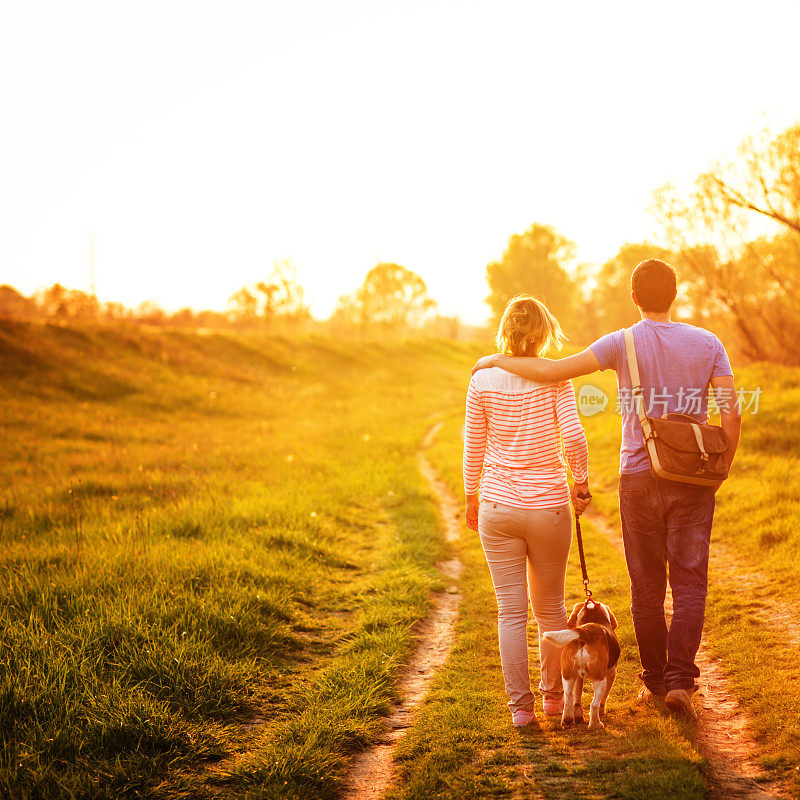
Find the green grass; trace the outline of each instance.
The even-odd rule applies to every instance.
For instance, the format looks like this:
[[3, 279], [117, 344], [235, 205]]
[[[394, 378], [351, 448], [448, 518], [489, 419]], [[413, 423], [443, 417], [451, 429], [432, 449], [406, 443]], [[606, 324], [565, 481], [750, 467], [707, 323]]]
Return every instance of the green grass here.
[[[3, 410], [0, 499], [0, 795], [21, 798], [172, 796], [254, 792], [268, 796], [332, 796], [341, 781], [348, 752], [370, 740], [396, 689], [397, 665], [413, 645], [412, 624], [426, 613], [438, 575], [432, 564], [445, 552], [438, 526], [414, 462], [419, 442], [439, 409], [461, 404], [473, 348], [439, 342], [339, 345], [317, 337], [298, 342], [278, 337], [4, 324], [0, 326], [0, 400]], [[262, 754], [258, 759], [242, 759], [211, 783], [207, 767], [241, 750]], [[265, 724], [244, 735], [238, 723], [258, 716]]]
[[[414, 459], [425, 433], [436, 420], [445, 420], [429, 457], [459, 497], [463, 401], [475, 346], [439, 342], [349, 343], [261, 335], [0, 324], [0, 795], [13, 798], [194, 797], [334, 798], [341, 788], [350, 754], [374, 740], [397, 690], [397, 670], [414, 645], [413, 628], [442, 584], [434, 563], [450, 552]], [[457, 549], [465, 567], [456, 645], [398, 752], [400, 778], [392, 798], [500, 798], [539, 793], [542, 797], [695, 798], [704, 796], [703, 762], [692, 743], [692, 729], [654, 710], [635, 707], [638, 668], [623, 558], [589, 522], [584, 527], [593, 588], [617, 613], [624, 652], [604, 734], [561, 730], [554, 721], [525, 736], [510, 728], [496, 642], [496, 606], [478, 538], [464, 527]], [[712, 564], [707, 633], [736, 694], [751, 712], [762, 764], [776, 774], [794, 774], [799, 757], [800, 673], [780, 628], [767, 622], [772, 609], [800, 599], [793, 583], [800, 540], [797, 465], [800, 370], [757, 366], [738, 372], [741, 385], [764, 388], [759, 415], [747, 418], [737, 470], [719, 494], [714, 536], [737, 561]], [[613, 412], [586, 419], [595, 503], [615, 524], [619, 419]], [[568, 570], [568, 605], [581, 593], [575, 551]], [[762, 578], [738, 587], [736, 569], [756, 570]], [[613, 398], [614, 375], [592, 376]], [[532, 674], [538, 668], [532, 627]]]
[[796, 657], [798, 647], [787, 643], [788, 634], [779, 615], [794, 621], [794, 610], [800, 602], [800, 588], [797, 584], [797, 566], [800, 555], [800, 439], [800, 370], [772, 365], [758, 365], [737, 371], [737, 382], [751, 389], [760, 386], [763, 390], [758, 413], [745, 418], [741, 448], [732, 476], [718, 497], [714, 536], [746, 571], [757, 573], [757, 580], [743, 584], [725, 560], [712, 561], [707, 620], [707, 629], [714, 653], [719, 657], [738, 697], [752, 714], [751, 731], [757, 743], [762, 765], [772, 773], [789, 777], [795, 795], [800, 797], [800, 666]]

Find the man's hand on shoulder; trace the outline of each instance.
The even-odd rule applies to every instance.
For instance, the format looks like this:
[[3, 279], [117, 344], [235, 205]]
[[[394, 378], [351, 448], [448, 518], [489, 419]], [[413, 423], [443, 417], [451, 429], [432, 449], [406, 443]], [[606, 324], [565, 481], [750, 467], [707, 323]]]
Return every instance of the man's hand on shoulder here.
[[478, 371], [484, 369], [495, 367], [498, 354], [493, 354], [480, 357], [472, 369], [473, 376]]
[[556, 383], [593, 372], [601, 368], [596, 356], [589, 348], [577, 354], [556, 360], [539, 357], [515, 357], [500, 353], [496, 353], [479, 359], [473, 368], [472, 373], [482, 369], [498, 367], [521, 377], [534, 381], [545, 383]]

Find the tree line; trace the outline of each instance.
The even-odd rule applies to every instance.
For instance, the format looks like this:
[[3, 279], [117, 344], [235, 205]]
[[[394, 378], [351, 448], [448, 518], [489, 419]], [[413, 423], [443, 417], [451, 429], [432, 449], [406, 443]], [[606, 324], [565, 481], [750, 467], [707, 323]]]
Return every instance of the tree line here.
[[[737, 355], [750, 359], [800, 365], [800, 316], [796, 312], [800, 298], [800, 123], [776, 135], [763, 134], [744, 140], [736, 157], [713, 164], [687, 191], [668, 185], [656, 189], [651, 209], [660, 227], [659, 242], [626, 243], [606, 262], [595, 269], [576, 262], [577, 245], [550, 225], [535, 222], [526, 231], [511, 236], [501, 258], [487, 265], [488, 301], [496, 324], [508, 300], [519, 293], [531, 293], [547, 303], [574, 344], [586, 344], [603, 333], [636, 323], [639, 314], [630, 299], [630, 273], [640, 260], [657, 257], [675, 265], [680, 279], [675, 318], [716, 330]], [[57, 284], [25, 298], [10, 286], [0, 286], [0, 317], [35, 319], [87, 319], [126, 320], [157, 325], [305, 328], [322, 325], [337, 335], [394, 335], [417, 331], [436, 336], [483, 335], [488, 331], [464, 326], [457, 318], [438, 315], [423, 278], [400, 264], [385, 262], [374, 265], [355, 292], [340, 297], [328, 321], [313, 321], [292, 262], [278, 260], [264, 280], [243, 287], [230, 296], [226, 311], [196, 311], [188, 308], [169, 314], [150, 302], [131, 310], [118, 303], [99, 303], [95, 296]]]
[[379, 263], [368, 271], [361, 286], [355, 292], [340, 297], [330, 318], [324, 322], [313, 320], [294, 266], [290, 261], [276, 261], [271, 271], [263, 280], [244, 286], [231, 295], [225, 311], [196, 311], [188, 307], [170, 314], [148, 300], [135, 308], [129, 308], [120, 303], [100, 303], [94, 295], [57, 284], [26, 297], [10, 286], [0, 286], [0, 318], [66, 321], [126, 321], [144, 324], [172, 326], [262, 328], [282, 331], [312, 328], [323, 325], [341, 335], [386, 335], [405, 334], [414, 330], [437, 336], [456, 338], [461, 334], [473, 332], [456, 318], [436, 314], [436, 302], [430, 298], [425, 281], [416, 273], [396, 263]]
[[640, 260], [659, 257], [675, 266], [680, 280], [675, 318], [715, 330], [740, 357], [800, 365], [800, 315], [796, 314], [800, 297], [800, 124], [774, 135], [764, 134], [743, 140], [736, 157], [716, 162], [685, 191], [668, 184], [655, 190], [651, 209], [660, 227], [660, 243], [627, 243], [599, 269], [591, 270], [575, 262], [576, 245], [549, 225], [534, 223], [524, 233], [512, 235], [502, 258], [486, 267], [490, 291], [488, 302], [497, 321], [509, 298], [526, 291], [548, 303], [572, 341], [583, 344], [606, 332], [636, 323], [639, 314], [630, 299], [630, 272]]

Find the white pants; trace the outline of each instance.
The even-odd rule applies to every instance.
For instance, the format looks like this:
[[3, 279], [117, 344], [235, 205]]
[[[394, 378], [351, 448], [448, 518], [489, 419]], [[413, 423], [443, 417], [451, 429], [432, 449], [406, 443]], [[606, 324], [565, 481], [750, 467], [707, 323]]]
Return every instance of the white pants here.
[[560, 669], [560, 647], [541, 640], [545, 631], [566, 629], [567, 615], [564, 600], [565, 574], [571, 539], [571, 513], [567, 505], [546, 509], [520, 509], [489, 501], [481, 501], [479, 513], [479, 534], [492, 578], [498, 605], [498, 632], [502, 668], [511, 711], [531, 710], [535, 704], [529, 678], [527, 640], [528, 594], [538, 626], [541, 675], [539, 689], [547, 697], [559, 697], [563, 692]]

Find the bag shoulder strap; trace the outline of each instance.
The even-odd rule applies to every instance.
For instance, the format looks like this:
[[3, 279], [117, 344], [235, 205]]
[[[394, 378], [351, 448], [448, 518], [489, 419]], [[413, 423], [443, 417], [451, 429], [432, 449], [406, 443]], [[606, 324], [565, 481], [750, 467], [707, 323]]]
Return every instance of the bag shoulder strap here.
[[628, 365], [632, 383], [632, 388], [640, 387], [641, 383], [639, 374], [637, 357], [632, 327], [624, 329], [625, 346]]
[[646, 413], [643, 396], [643, 390], [641, 384], [633, 332], [633, 327], [625, 328], [624, 336], [627, 359], [632, 385], [632, 394], [634, 401], [637, 414], [641, 422], [644, 423], [646, 419]]

